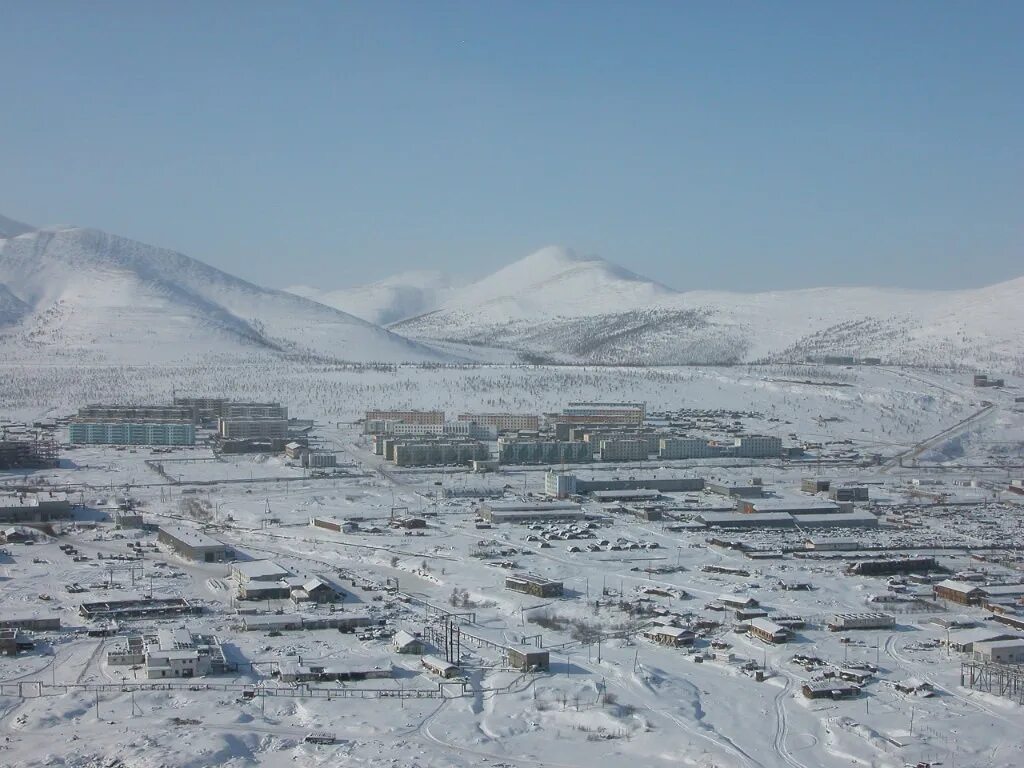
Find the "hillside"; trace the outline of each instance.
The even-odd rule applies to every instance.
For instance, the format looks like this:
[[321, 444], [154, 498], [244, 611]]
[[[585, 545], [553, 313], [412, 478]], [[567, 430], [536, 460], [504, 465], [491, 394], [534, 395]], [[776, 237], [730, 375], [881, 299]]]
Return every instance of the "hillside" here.
[[35, 228], [31, 226], [0, 215], [0, 238], [8, 238], [17, 236], [31, 231]]
[[1024, 371], [1024, 278], [981, 289], [950, 291], [866, 288], [826, 288], [756, 293], [678, 292], [600, 259], [582, 257], [562, 248], [546, 248], [464, 288], [429, 312], [390, 327], [411, 338], [511, 349], [526, 359], [613, 364], [658, 364], [731, 363], [766, 359], [793, 360], [809, 356], [847, 354], [913, 364], [962, 365]]
[[0, 347], [9, 358], [54, 355], [112, 362], [134, 363], [208, 358], [297, 355], [358, 362], [438, 361], [453, 358], [339, 311], [288, 293], [262, 288], [183, 255], [91, 229], [67, 228], [35, 231], [0, 241]]
[[326, 291], [306, 286], [287, 287], [288, 292], [313, 300], [378, 325], [387, 325], [422, 314], [444, 303], [455, 291], [463, 286], [462, 282], [442, 272], [423, 270], [402, 273], [378, 282], [349, 289]]

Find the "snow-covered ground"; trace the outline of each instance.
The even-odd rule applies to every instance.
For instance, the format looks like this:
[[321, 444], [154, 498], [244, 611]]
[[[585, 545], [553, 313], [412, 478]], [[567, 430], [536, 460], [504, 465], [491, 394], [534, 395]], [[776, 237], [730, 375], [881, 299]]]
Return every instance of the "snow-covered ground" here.
[[[872, 597], [892, 594], [886, 578], [847, 575], [845, 558], [834, 554], [761, 560], [707, 542], [710, 534], [665, 521], [645, 522], [589, 502], [585, 509], [599, 522], [592, 539], [540, 541], [528, 526], [477, 527], [473, 489], [500, 489], [511, 497], [542, 490], [543, 468], [510, 467], [484, 478], [457, 469], [396, 470], [370, 454], [355, 422], [368, 407], [545, 412], [583, 398], [647, 400], [649, 410], [721, 409], [749, 430], [822, 445], [823, 463], [644, 462], [642, 466], [589, 467], [585, 474], [625, 477], [651, 471], [747, 482], [755, 474], [779, 493], [794, 494], [806, 475], [870, 483], [874, 506], [888, 521], [876, 530], [830, 532], [896, 553], [934, 554], [949, 572], [982, 571], [992, 580], [1021, 582], [1018, 548], [1024, 546], [1024, 517], [1005, 480], [1020, 462], [1024, 417], [1013, 379], [1005, 390], [976, 390], [965, 375], [877, 367], [736, 366], [719, 368], [365, 367], [256, 361], [235, 366], [76, 367], [0, 364], [0, 417], [31, 420], [67, 414], [86, 401], [165, 401], [173, 392], [282, 400], [294, 416], [315, 418], [318, 438], [339, 452], [340, 471], [332, 477], [309, 478], [280, 457], [214, 457], [206, 447], [157, 454], [148, 449], [78, 448], [64, 453], [62, 466], [27, 478], [65, 488], [85, 509], [33, 546], [12, 544], [0, 562], [2, 616], [57, 613], [68, 630], [37, 634], [38, 648], [0, 661], [0, 765], [146, 768], [219, 765], [586, 766], [899, 766], [924, 762], [1005, 767], [1024, 765], [1022, 708], [1010, 700], [960, 686], [960, 655], [941, 646], [947, 631], [934, 620], [959, 616], [989, 627], [981, 609], [935, 603], [886, 606], [897, 618], [893, 629], [833, 634], [822, 625], [831, 613], [879, 610]], [[202, 527], [245, 559], [271, 558], [300, 576], [329, 575], [347, 591], [343, 611], [370, 613], [395, 629], [423, 631], [441, 609], [473, 615], [462, 628], [463, 680], [442, 686], [414, 657], [394, 654], [388, 640], [326, 630], [244, 633], [236, 608], [294, 611], [290, 601], [238, 602], [225, 564], [184, 562], [145, 531], [115, 531], [105, 517], [126, 489], [149, 521]], [[182, 596], [204, 605], [202, 617], [126, 623], [123, 630], [182, 626], [218, 635], [238, 671], [157, 691], [104, 659], [119, 637], [88, 637], [79, 603], [146, 594]], [[733, 615], [707, 606], [726, 593], [751, 595], [775, 615], [801, 616], [807, 623], [786, 645], [769, 645], [733, 630]], [[299, 660], [367, 667], [395, 665], [393, 678], [298, 689], [270, 675], [275, 666]], [[792, 663], [795, 653], [816, 657], [832, 667], [873, 664], [878, 670], [858, 698], [806, 700], [800, 686], [821, 671]], [[652, 610], [710, 623], [693, 651], [656, 646], [637, 633]], [[527, 676], [504, 668], [496, 645], [520, 644], [525, 638], [550, 650], [551, 671]], [[565, 582], [564, 598], [537, 598], [505, 590], [503, 564]], [[812, 532], [774, 530], [725, 534], [758, 549], [798, 549]], [[670, 495], [669, 518], [725, 503], [710, 492]], [[341, 534], [308, 526], [311, 515], [363, 520], [360, 532]], [[132, 540], [144, 544], [143, 572], [108, 568]], [[395, 508], [427, 519], [422, 535], [386, 527]], [[900, 693], [891, 684], [915, 678], [935, 687], [931, 698]], [[302, 741], [313, 730], [334, 733], [339, 743], [319, 746]], [[932, 507], [922, 488], [965, 505]], [[587, 543], [623, 540], [623, 549], [587, 551]], [[68, 542], [89, 558], [77, 562], [58, 548]], [[781, 583], [811, 583], [812, 591], [782, 590]], [[915, 477], [942, 481], [942, 486], [912, 486]], [[863, 457], [878, 453], [883, 463], [861, 467]], [[24, 484], [26, 475], [7, 473], [0, 480]], [[967, 551], [998, 544], [1007, 550]]]

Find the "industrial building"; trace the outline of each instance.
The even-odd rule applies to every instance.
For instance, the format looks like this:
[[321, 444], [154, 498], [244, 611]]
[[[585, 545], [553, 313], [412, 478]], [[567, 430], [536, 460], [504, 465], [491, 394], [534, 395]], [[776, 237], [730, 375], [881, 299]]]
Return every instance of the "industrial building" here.
[[842, 613], [832, 615], [827, 622], [827, 626], [830, 631], [839, 631], [869, 629], [889, 629], [896, 625], [894, 616], [883, 613]]
[[519, 573], [507, 576], [505, 582], [505, 587], [510, 590], [539, 597], [562, 597], [564, 588], [562, 582], [549, 579], [537, 575]]
[[584, 513], [580, 505], [566, 502], [508, 502], [494, 501], [482, 504], [479, 509], [480, 515], [486, 520], [493, 523], [511, 523], [534, 522], [539, 520], [548, 521], [572, 521], [584, 519]]
[[374, 679], [384, 679], [394, 677], [394, 667], [385, 659], [373, 659], [371, 660], [350, 660], [345, 663], [325, 665], [321, 664], [300, 664], [290, 663], [281, 665], [278, 674], [281, 681], [291, 683], [322, 682], [353, 682]]
[[430, 672], [440, 677], [448, 679], [458, 676], [460, 673], [458, 666], [442, 658], [431, 655], [426, 655], [421, 658], [421, 665]]
[[53, 439], [37, 436], [26, 439], [6, 439], [0, 440], [0, 470], [50, 468], [58, 466], [57, 444]]
[[5, 493], [0, 494], [0, 523], [47, 522], [51, 520], [68, 518], [71, 514], [71, 505], [65, 492], [41, 491], [39, 492]]
[[12, 617], [4, 617], [0, 618], [0, 629], [17, 629], [28, 630], [37, 632], [44, 631], [59, 631], [61, 628], [61, 620], [59, 616], [16, 616]]
[[72, 444], [87, 445], [144, 445], [167, 446], [187, 446], [195, 444], [195, 428], [191, 421], [170, 421], [152, 422], [130, 421], [95, 421], [75, 420], [68, 424], [68, 442]]
[[167, 618], [185, 615], [195, 615], [203, 613], [203, 606], [189, 603], [185, 598], [140, 598], [83, 603], [79, 606], [79, 614], [84, 618], [92, 620], [112, 620], [121, 621], [125, 620]]
[[152, 634], [128, 636], [125, 644], [108, 652], [107, 663], [111, 666], [125, 666], [144, 665], [147, 679], [186, 678], [223, 674], [229, 670], [219, 639], [211, 635], [194, 634], [186, 629], [161, 629]]
[[505, 648], [506, 661], [508, 666], [523, 672], [545, 672], [549, 670], [550, 664], [549, 651], [530, 646], [509, 646]]
[[861, 542], [855, 539], [843, 538], [810, 538], [804, 541], [804, 549], [815, 551], [854, 551], [862, 548]]
[[[293, 576], [292, 572], [270, 559], [263, 559], [232, 563], [229, 576], [237, 582], [240, 595], [243, 599], [249, 598], [247, 590], [251, 583], [255, 587], [260, 584], [275, 584], [285, 578]], [[283, 596], [288, 597], [287, 593]]]
[[586, 442], [578, 441], [573, 442], [536, 440], [523, 440], [504, 438], [499, 438], [498, 443], [499, 463], [504, 464], [545, 464], [550, 465], [568, 463], [584, 463], [593, 461], [593, 454], [591, 448]]
[[399, 630], [392, 638], [392, 647], [395, 652], [400, 654], [421, 655], [425, 649], [425, 644], [421, 637], [404, 630]]
[[801, 481], [801, 489], [803, 492], [812, 494], [822, 492], [828, 492], [831, 485], [831, 481], [827, 479], [811, 478], [806, 478]]
[[821, 499], [808, 498], [794, 499], [774, 498], [770, 499], [738, 499], [737, 504], [737, 511], [744, 514], [784, 513], [792, 515], [818, 515], [835, 514], [844, 511], [837, 503]]
[[838, 502], [861, 502], [870, 501], [869, 488], [866, 486], [860, 486], [848, 485], [833, 487], [829, 492], [829, 497]]
[[223, 543], [195, 529], [179, 525], [168, 525], [159, 527], [158, 540], [168, 546], [179, 555], [198, 562], [223, 562], [226, 558], [226, 549]]
[[847, 569], [850, 574], [877, 576], [910, 573], [925, 573], [938, 569], [939, 565], [935, 557], [914, 557], [912, 558], [901, 558], [861, 560], [851, 564]]
[[710, 458], [716, 456], [716, 452], [707, 439], [684, 437], [660, 438], [658, 453], [659, 458], [673, 460]]
[[352, 521], [336, 519], [338, 518], [317, 516], [310, 518], [310, 525], [316, 527], [340, 533], [350, 533], [358, 530], [358, 524]]
[[501, 413], [464, 413], [458, 415], [457, 420], [461, 421], [474, 422], [479, 425], [492, 426], [499, 432], [516, 432], [522, 430], [538, 431], [540, 427], [540, 420], [539, 416], [531, 414]]
[[822, 698], [837, 699], [857, 698], [861, 691], [860, 687], [852, 683], [834, 679], [830, 680], [806, 682], [802, 686], [802, 694], [809, 699], [818, 699]]
[[626, 479], [613, 478], [609, 479], [595, 477], [587, 478], [577, 477], [575, 481], [576, 491], [582, 495], [599, 491], [636, 490], [642, 489], [658, 491], [664, 493], [694, 492], [703, 490], [706, 482], [701, 478], [673, 477], [630, 477]]
[[330, 613], [311, 615], [269, 613], [242, 616], [242, 626], [244, 631], [299, 631], [327, 629], [351, 630], [380, 623], [380, 621], [365, 614], [338, 611]]
[[994, 640], [977, 642], [973, 643], [973, 655], [976, 660], [990, 663], [1011, 664], [1024, 664], [1024, 637], [1014, 639]]
[[220, 417], [217, 423], [217, 431], [220, 438], [227, 440], [284, 439], [289, 436], [289, 424], [287, 418], [271, 417], [248, 418]]
[[18, 628], [4, 628], [0, 630], [0, 655], [15, 656], [22, 651], [27, 651], [33, 649], [35, 644], [31, 637], [25, 632]]
[[663, 497], [659, 491], [650, 489], [623, 489], [621, 490], [604, 490], [592, 491], [590, 494], [594, 500], [601, 503], [646, 502], [655, 501]]

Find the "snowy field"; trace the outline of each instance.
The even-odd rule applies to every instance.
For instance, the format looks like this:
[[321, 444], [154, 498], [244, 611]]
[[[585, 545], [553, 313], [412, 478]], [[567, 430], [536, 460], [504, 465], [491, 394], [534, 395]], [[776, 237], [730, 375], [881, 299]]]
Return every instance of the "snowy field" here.
[[[0, 365], [0, 416], [16, 421], [64, 416], [88, 401], [167, 401], [173, 393], [281, 400], [295, 417], [316, 419], [315, 435], [340, 453], [337, 475], [313, 479], [278, 456], [216, 459], [206, 447], [155, 454], [147, 449], [80, 448], [64, 453], [62, 466], [27, 479], [67, 488], [83, 509], [31, 546], [10, 543], [0, 561], [3, 616], [60, 615], [63, 631], [36, 633], [36, 649], [0, 659], [0, 765], [159, 768], [166, 766], [714, 766], [743, 768], [939, 765], [1014, 767], [1024, 765], [1024, 710], [1010, 699], [961, 685], [961, 653], [945, 646], [950, 618], [988, 629], [987, 611], [933, 600], [929, 586], [846, 572], [854, 556], [934, 556], [947, 575], [1020, 583], [1024, 525], [1019, 496], [1005, 492], [1007, 477], [1020, 477], [1023, 417], [1016, 380], [1004, 390], [977, 391], [966, 375], [869, 367], [583, 368], [522, 367], [366, 368], [261, 363], [233, 368], [52, 368]], [[718, 534], [749, 549], [777, 551], [769, 560], [707, 542], [715, 533], [692, 527], [693, 512], [729, 503], [709, 492], [667, 495], [665, 520], [646, 521], [588, 501], [589, 536], [564, 540], [518, 524], [479, 528], [473, 491], [504, 491], [508, 499], [543, 490], [543, 468], [511, 468], [483, 477], [457, 470], [395, 470], [370, 453], [354, 422], [370, 407], [545, 413], [585, 398], [647, 400], [649, 412], [699, 408], [741, 412], [744, 430], [822, 444], [834, 458], [821, 463], [656, 462], [584, 471], [623, 477], [649, 472], [745, 483], [756, 474], [771, 489], [791, 496], [808, 475], [869, 484], [880, 527], [870, 530], [756, 530]], [[148, 521], [193, 526], [226, 543], [239, 561], [271, 558], [301, 579], [326, 575], [345, 589], [340, 611], [367, 615], [393, 629], [424, 633], [444, 611], [461, 614], [461, 676], [446, 682], [423, 669], [418, 655], [396, 654], [387, 636], [326, 630], [244, 631], [242, 611], [296, 611], [290, 600], [239, 601], [227, 564], [186, 562], [146, 531], [114, 531], [111, 507], [127, 489]], [[128, 667], [107, 664], [107, 652], [131, 633], [182, 626], [218, 636], [236, 670], [157, 691]], [[149, 595], [186, 598], [205, 610], [199, 617], [124, 622], [113, 637], [89, 637], [80, 603]], [[769, 644], [736, 629], [737, 619], [718, 602], [723, 595], [752, 597], [773, 617], [799, 617], [805, 624], [784, 644]], [[296, 687], [273, 672], [297, 662], [393, 670], [387, 678]], [[801, 686], [833, 669], [875, 669], [857, 697], [806, 699]], [[833, 633], [824, 626], [832, 614], [883, 610], [896, 616], [893, 628]], [[641, 634], [658, 616], [697, 629], [694, 648], [662, 647]], [[524, 674], [509, 668], [499, 647], [525, 643], [549, 650], [550, 671]], [[527, 572], [564, 582], [563, 597], [538, 598], [505, 589], [508, 572]], [[800, 550], [809, 536], [856, 538], [858, 551], [809, 554]], [[358, 531], [339, 533], [309, 526], [311, 516], [361, 520]], [[409, 531], [387, 527], [392, 515], [423, 515], [427, 528]], [[129, 542], [142, 544], [141, 567], [111, 557], [129, 552]], [[308, 744], [306, 734], [334, 734], [335, 745]], [[882, 454], [882, 463], [861, 467], [868, 454]], [[302, 609], [323, 618], [329, 607]], [[78, 562], [59, 548], [76, 546]], [[23, 484], [24, 473], [0, 479]], [[798, 653], [818, 662], [797, 665]]]

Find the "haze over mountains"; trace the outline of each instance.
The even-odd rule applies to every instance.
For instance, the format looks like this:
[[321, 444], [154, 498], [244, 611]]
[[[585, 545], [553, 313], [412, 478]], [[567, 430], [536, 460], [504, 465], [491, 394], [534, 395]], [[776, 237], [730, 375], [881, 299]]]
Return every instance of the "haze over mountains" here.
[[351, 362], [458, 362], [478, 360], [616, 364], [716, 364], [848, 354], [910, 364], [961, 365], [1012, 372], [1024, 370], [1024, 278], [980, 289], [949, 291], [860, 288], [831, 288], [753, 293], [677, 291], [607, 261], [559, 247], [546, 247], [475, 282], [434, 271], [408, 272], [370, 285], [327, 291], [298, 287], [283, 291], [263, 288], [183, 255], [87, 228], [37, 229], [0, 216], [0, 349], [9, 359], [46, 356], [123, 363], [239, 357], [296, 355]]

